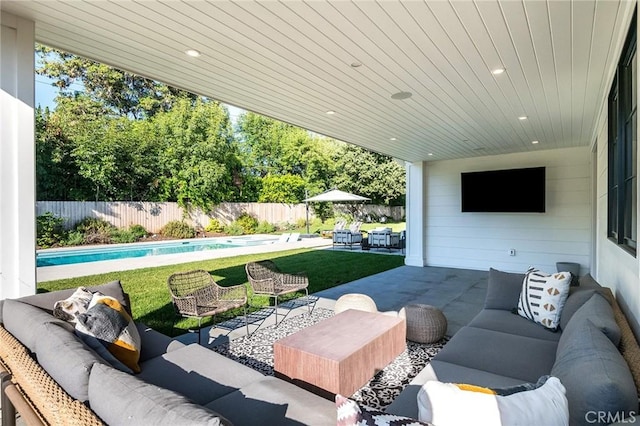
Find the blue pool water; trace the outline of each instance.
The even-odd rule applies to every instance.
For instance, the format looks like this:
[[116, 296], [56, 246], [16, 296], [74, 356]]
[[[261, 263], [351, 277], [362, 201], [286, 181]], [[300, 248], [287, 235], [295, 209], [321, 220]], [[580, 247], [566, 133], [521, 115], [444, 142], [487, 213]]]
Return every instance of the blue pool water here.
[[199, 251], [248, 246], [252, 246], [264, 244], [270, 244], [276, 241], [276, 237], [262, 236], [253, 236], [249, 237], [211, 238], [151, 243], [138, 243], [123, 245], [73, 249], [54, 249], [38, 251], [36, 256], [37, 266], [50, 266], [130, 258], [170, 254], [185, 253]]

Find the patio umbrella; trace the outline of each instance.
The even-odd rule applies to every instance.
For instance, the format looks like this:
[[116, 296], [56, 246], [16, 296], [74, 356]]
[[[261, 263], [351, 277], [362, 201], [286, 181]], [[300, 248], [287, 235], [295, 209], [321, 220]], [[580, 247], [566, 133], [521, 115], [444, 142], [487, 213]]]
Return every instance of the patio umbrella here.
[[307, 198], [303, 200], [306, 204], [306, 214], [307, 236], [309, 233], [309, 202], [343, 202], [347, 203], [352, 202], [363, 202], [371, 200], [369, 198], [354, 194], [339, 190], [335, 188], [324, 192], [312, 197]]
[[332, 189], [320, 194], [303, 200], [303, 201], [308, 202], [362, 202], [370, 200], [369, 198], [335, 189]]

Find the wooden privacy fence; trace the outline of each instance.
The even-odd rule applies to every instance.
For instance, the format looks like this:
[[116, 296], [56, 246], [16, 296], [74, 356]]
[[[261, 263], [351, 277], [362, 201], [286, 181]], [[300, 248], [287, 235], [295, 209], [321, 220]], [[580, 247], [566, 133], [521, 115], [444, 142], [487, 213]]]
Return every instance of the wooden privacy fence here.
[[[260, 221], [266, 221], [273, 224], [295, 223], [306, 218], [306, 209], [305, 204], [257, 203], [221, 203], [213, 211], [208, 214], [199, 210], [187, 212], [175, 202], [128, 202], [124, 201], [110, 202], [43, 201], [37, 201], [36, 206], [36, 215], [41, 215], [48, 212], [65, 219], [65, 227], [70, 228], [86, 217], [100, 218], [120, 228], [125, 228], [135, 224], [142, 225], [148, 232], [158, 232], [166, 223], [176, 220], [185, 220], [194, 226], [205, 228], [209, 223], [210, 218], [217, 218], [223, 225], [234, 221], [243, 213], [247, 213], [255, 217]], [[404, 216], [404, 207], [396, 207], [369, 205], [364, 204], [359, 210], [363, 216], [369, 215], [375, 218], [385, 216], [400, 221]], [[313, 209], [309, 209], [310, 220], [314, 218]]]

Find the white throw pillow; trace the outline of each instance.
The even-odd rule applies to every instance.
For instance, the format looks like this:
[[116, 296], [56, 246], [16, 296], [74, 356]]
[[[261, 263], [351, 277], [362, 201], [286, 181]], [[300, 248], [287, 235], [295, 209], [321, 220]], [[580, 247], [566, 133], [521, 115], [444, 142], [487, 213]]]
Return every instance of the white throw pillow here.
[[530, 390], [519, 392], [506, 396], [495, 395], [491, 389], [479, 388], [472, 390], [462, 385], [432, 381], [427, 382], [420, 390], [417, 397], [420, 421], [431, 423], [437, 426], [481, 425], [488, 426], [510, 426], [514, 425], [529, 426], [550, 425], [561, 426], [568, 425], [569, 417], [568, 404], [564, 387], [556, 377], [549, 377], [540, 387]]
[[531, 267], [527, 272], [524, 278], [517, 310], [519, 315], [535, 322], [551, 330], [557, 330], [559, 325], [562, 311], [569, 293], [571, 282], [571, 274], [568, 272], [560, 272], [552, 274], [547, 274]]

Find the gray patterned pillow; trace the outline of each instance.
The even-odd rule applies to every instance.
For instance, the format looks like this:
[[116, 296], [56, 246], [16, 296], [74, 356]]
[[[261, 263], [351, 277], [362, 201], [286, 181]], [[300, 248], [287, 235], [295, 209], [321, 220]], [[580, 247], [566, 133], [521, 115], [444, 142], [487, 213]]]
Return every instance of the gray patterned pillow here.
[[337, 426], [419, 426], [421, 425], [432, 426], [428, 423], [421, 422], [415, 419], [382, 412], [363, 405], [361, 406], [356, 402], [338, 394], [336, 395], [337, 421]]

